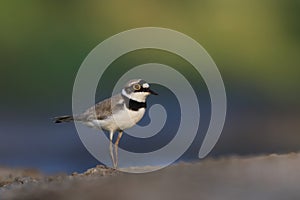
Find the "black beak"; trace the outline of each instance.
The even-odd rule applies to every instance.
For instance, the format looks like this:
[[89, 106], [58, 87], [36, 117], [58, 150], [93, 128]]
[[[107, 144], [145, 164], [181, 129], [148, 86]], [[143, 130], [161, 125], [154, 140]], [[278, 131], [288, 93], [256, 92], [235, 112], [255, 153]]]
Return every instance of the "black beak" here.
[[154, 95], [158, 95], [159, 94], [154, 91], [150, 89], [147, 90], [151, 93], [150, 94]]

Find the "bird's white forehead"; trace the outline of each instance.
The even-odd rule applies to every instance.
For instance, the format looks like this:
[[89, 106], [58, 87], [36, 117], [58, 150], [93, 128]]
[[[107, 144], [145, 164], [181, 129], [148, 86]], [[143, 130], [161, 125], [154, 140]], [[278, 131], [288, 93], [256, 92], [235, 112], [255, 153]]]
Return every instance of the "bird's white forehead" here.
[[144, 88], [149, 88], [149, 84], [147, 83], [145, 83], [141, 86]]

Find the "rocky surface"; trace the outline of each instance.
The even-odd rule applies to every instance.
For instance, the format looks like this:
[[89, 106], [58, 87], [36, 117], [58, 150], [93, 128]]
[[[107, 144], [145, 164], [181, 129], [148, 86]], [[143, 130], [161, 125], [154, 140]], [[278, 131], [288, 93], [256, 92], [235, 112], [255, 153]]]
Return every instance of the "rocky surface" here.
[[131, 199], [218, 199], [228, 199], [232, 200], [239, 199], [247, 200], [254, 199], [283, 199], [287, 200], [292, 199], [300, 199], [300, 154], [293, 153], [285, 155], [275, 155], [251, 157], [244, 158], [240, 157], [234, 157], [215, 159], [206, 159], [200, 162], [194, 163], [181, 163], [173, 165], [158, 171], [144, 174], [134, 174], [124, 173], [102, 166], [98, 166], [88, 170], [83, 174], [74, 173], [71, 175], [44, 176], [35, 170], [21, 170], [4, 168], [0, 170], [0, 199], [18, 199], [22, 200], [41, 199], [76, 199], [120, 199], [124, 200]]

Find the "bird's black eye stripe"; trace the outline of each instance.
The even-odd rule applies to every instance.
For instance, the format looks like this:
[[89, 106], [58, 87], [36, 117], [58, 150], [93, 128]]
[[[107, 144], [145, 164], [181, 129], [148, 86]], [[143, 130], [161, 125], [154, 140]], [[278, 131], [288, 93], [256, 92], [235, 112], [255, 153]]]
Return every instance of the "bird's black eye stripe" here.
[[142, 87], [138, 90], [133, 91], [135, 92], [149, 92], [149, 88], [145, 88]]

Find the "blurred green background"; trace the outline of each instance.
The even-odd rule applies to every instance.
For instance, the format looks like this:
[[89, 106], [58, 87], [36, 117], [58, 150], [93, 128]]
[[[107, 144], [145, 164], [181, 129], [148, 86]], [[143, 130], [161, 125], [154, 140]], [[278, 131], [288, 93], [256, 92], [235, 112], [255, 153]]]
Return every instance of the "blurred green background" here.
[[[1, 112], [0, 133], [1, 138], [0, 164], [12, 166], [29, 166], [38, 167], [46, 171], [69, 171], [83, 169], [96, 163], [81, 145], [73, 127], [56, 128], [51, 122], [50, 117], [71, 112], [71, 101], [73, 82], [80, 65], [89, 52], [98, 44], [107, 38], [122, 31], [139, 27], [152, 26], [170, 28], [188, 35], [198, 41], [208, 52], [217, 64], [224, 80], [228, 97], [228, 116], [224, 131], [212, 155], [237, 154], [276, 153], [295, 151], [300, 150], [300, 117], [299, 113], [300, 69], [300, 0], [266, 0], [242, 1], [238, 0], [163, 1], [34, 1], [0, 1], [0, 49], [1, 63], [0, 72], [1, 76], [0, 83], [1, 94], [0, 105]], [[151, 52], [151, 60], [145, 52], [136, 57], [131, 55], [124, 65], [139, 60], [152, 61], [156, 59], [176, 66], [177, 58], [160, 56], [158, 52]], [[84, 158], [80, 161], [76, 160], [76, 152], [81, 152]], [[73, 133], [73, 135], [60, 133], [64, 131]], [[88, 165], [83, 165], [81, 161], [85, 161]], [[32, 153], [38, 151], [40, 155]], [[120, 68], [123, 63], [118, 63]]]

